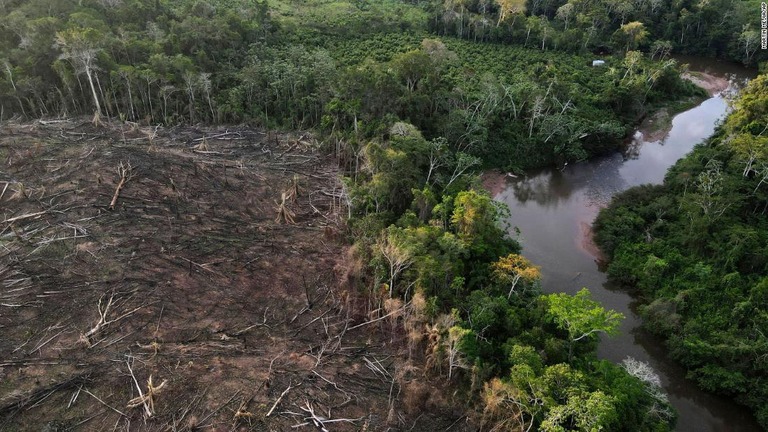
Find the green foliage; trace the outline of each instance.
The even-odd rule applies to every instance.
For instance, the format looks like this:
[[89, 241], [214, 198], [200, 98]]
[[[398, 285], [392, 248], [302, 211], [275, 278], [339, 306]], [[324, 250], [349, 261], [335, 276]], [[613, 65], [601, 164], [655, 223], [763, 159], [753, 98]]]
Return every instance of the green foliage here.
[[563, 293], [556, 293], [543, 296], [542, 299], [547, 306], [547, 310], [549, 315], [559, 328], [567, 332], [569, 343], [569, 358], [571, 357], [574, 343], [584, 339], [593, 339], [599, 333], [605, 333], [609, 335], [616, 335], [621, 320], [624, 318], [622, 314], [611, 310], [606, 310], [597, 302], [590, 299], [589, 289], [583, 288], [573, 296]]
[[[373, 300], [402, 303], [404, 311], [418, 315], [408, 332], [430, 326], [430, 361], [463, 380], [471, 364], [498, 404], [488, 410], [488, 418], [514, 429], [547, 430], [597, 429], [666, 430], [670, 419], [653, 415], [654, 402], [641, 381], [616, 366], [594, 361], [594, 333], [613, 331], [620, 316], [588, 300], [588, 294], [539, 296], [539, 270], [520, 255], [520, 247], [500, 224], [509, 211], [478, 189], [474, 171], [486, 164], [516, 170], [580, 160], [617, 149], [630, 126], [653, 105], [699, 92], [679, 79], [679, 66], [666, 57], [691, 41], [691, 51], [702, 50], [705, 34], [712, 52], [743, 55], [748, 62], [765, 58], [752, 47], [753, 27], [745, 27], [735, 40], [716, 32], [745, 20], [739, 8], [715, 27], [707, 19], [726, 4], [717, 0], [682, 14], [681, 5], [658, 5], [654, 2], [588, 2], [337, 0], [188, 0], [58, 1], [0, 2], [0, 112], [33, 118], [93, 113], [146, 124], [253, 123], [267, 127], [318, 128], [324, 135], [345, 174], [342, 197], [348, 207], [348, 225], [360, 259], [370, 266], [359, 278]], [[738, 298], [749, 285], [750, 301], [740, 301], [731, 318], [754, 339], [766, 290], [763, 282], [718, 273], [721, 263], [733, 272], [765, 267], [765, 237], [760, 227], [717, 231], [731, 217], [727, 211], [760, 202], [767, 195], [760, 181], [749, 200], [721, 198], [735, 183], [729, 176], [729, 161], [680, 174], [679, 182], [690, 190], [681, 206], [692, 227], [715, 233], [728, 250], [716, 264], [699, 258], [685, 275], [698, 284], [722, 283], [721, 301]], [[645, 211], [626, 211], [617, 219], [605, 218], [602, 240], [617, 258], [610, 274], [625, 270], [626, 280], [649, 292], [673, 293], [663, 278], [689, 264], [680, 252], [689, 246], [702, 253], [714, 246], [689, 239], [660, 252], [649, 241], [668, 231], [666, 212], [672, 205], [653, 192], [636, 205]], [[750, 179], [765, 178], [763, 142], [755, 138], [765, 119], [760, 88], [742, 101], [744, 117], [732, 121], [734, 158]], [[686, 318], [703, 312], [695, 304], [708, 293], [688, 285], [680, 293], [646, 308], [648, 316], [674, 318], [665, 332], [699, 332]], [[761, 400], [747, 374], [734, 374], [722, 368], [735, 358], [755, 359], [738, 345], [718, 358], [718, 366], [697, 372], [696, 379], [709, 382], [720, 380], [728, 390]], [[703, 339], [680, 341], [679, 352], [699, 363], [712, 342]], [[627, 52], [606, 58], [609, 68], [591, 68], [592, 51]], [[624, 233], [638, 241], [627, 246]], [[651, 46], [650, 57], [639, 52]]]
[[761, 75], [750, 84], [733, 104], [734, 110], [709, 142], [695, 148], [693, 152], [670, 169], [663, 186], [634, 188], [619, 196], [597, 218], [597, 242], [612, 259], [608, 270], [610, 278], [640, 289], [647, 303], [641, 310], [649, 328], [667, 337], [670, 353], [689, 370], [689, 376], [705, 389], [730, 396], [754, 409], [761, 424], [768, 427], [764, 408], [768, 403], [765, 387], [768, 372], [762, 360], [768, 356], [768, 342], [764, 329], [768, 327], [768, 302], [765, 295], [768, 270], [768, 163], [764, 137], [766, 121], [766, 76]]
[[[298, 4], [296, 0], [265, 1], [225, 0], [210, 2], [128, 0], [121, 2], [63, 2], [56, 8], [40, 8], [30, 4], [10, 5], [0, 33], [0, 55], [4, 68], [0, 88], [3, 111], [32, 117], [100, 112], [105, 116], [148, 123], [247, 122], [292, 128], [318, 127], [352, 146], [339, 148], [349, 169], [364, 143], [383, 134], [400, 118], [418, 127], [429, 141], [445, 136], [454, 169], [434, 181], [453, 184], [467, 165], [483, 163], [517, 170], [578, 160], [616, 149], [631, 124], [645, 111], [647, 105], [692, 92], [677, 77], [674, 63], [653, 63], [640, 58], [626, 75], [622, 65], [615, 74], [589, 66], [591, 57], [444, 37], [438, 40], [425, 32], [428, 5], [389, 0], [380, 2], [320, 0]], [[512, 1], [498, 21], [503, 26], [518, 20], [524, 8]], [[98, 44], [72, 50], [74, 39], [63, 35], [85, 31]], [[487, 21], [477, 21], [489, 38], [494, 31]], [[460, 6], [455, 12], [469, 16], [474, 12]], [[535, 18], [537, 28], [550, 26]], [[51, 44], [57, 32], [61, 43]]]
[[582, 430], [586, 431], [607, 430], [655, 431], [670, 430], [667, 422], [671, 413], [668, 402], [657, 393], [658, 387], [652, 384], [646, 384], [620, 367], [604, 361], [595, 361], [583, 370], [577, 370], [566, 364], [554, 364], [544, 367], [535, 361], [536, 354], [531, 347], [515, 346], [517, 360], [507, 376], [502, 379], [494, 379], [485, 385], [483, 397], [486, 421], [492, 422], [497, 429], [507, 426], [505, 430], [514, 430], [510, 423], [518, 427], [546, 431]]
[[[589, 52], [598, 53], [626, 51], [649, 46], [654, 55], [663, 58], [672, 51], [680, 53], [715, 56], [754, 65], [768, 58], [766, 52], [759, 50], [760, 4], [757, 0], [735, 1], [720, 0], [708, 1], [683, 1], [671, 2], [655, 1], [635, 2], [627, 0], [572, 0], [555, 2], [507, 0], [488, 2], [452, 2], [432, 0], [430, 4], [433, 18], [428, 22], [434, 32], [475, 40], [513, 43], [542, 50], [561, 50], [571, 52]], [[664, 46], [655, 45], [657, 41], [664, 41]]]
[[520, 246], [509, 238], [499, 222], [507, 217], [509, 211], [485, 193], [471, 187], [471, 165], [461, 164], [461, 153], [447, 147], [442, 139], [427, 141], [419, 130], [409, 123], [397, 122], [387, 129], [386, 135], [360, 148], [360, 165], [366, 167], [346, 182], [352, 204], [352, 224], [361, 256], [370, 258], [370, 279], [365, 282], [372, 296], [392, 297], [384, 302], [399, 301], [408, 311], [416, 309], [427, 322], [427, 364], [443, 372], [451, 382], [467, 380], [471, 368], [474, 378], [486, 380], [484, 397], [487, 403], [501, 404], [486, 409], [489, 421], [539, 430], [588, 429], [619, 429], [619, 418], [631, 418], [630, 430], [667, 430], [670, 418], [651, 415], [652, 400], [640, 381], [615, 366], [609, 380], [606, 372], [593, 370], [596, 332], [614, 333], [621, 314], [603, 309], [583, 291], [575, 296], [560, 294], [539, 296], [539, 269], [519, 254]]

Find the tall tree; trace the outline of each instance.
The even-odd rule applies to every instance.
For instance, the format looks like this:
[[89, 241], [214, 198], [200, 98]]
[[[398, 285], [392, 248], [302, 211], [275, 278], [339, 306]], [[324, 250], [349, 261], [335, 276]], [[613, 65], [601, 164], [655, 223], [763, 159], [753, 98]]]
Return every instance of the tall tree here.
[[648, 32], [645, 28], [644, 24], [638, 21], [635, 21], [622, 25], [618, 31], [618, 32], [626, 42], [625, 51], [635, 50], [648, 36]]
[[379, 252], [386, 262], [388, 267], [389, 283], [389, 297], [391, 298], [393, 294], [395, 284], [398, 276], [413, 263], [413, 254], [407, 243], [407, 240], [402, 230], [391, 226], [387, 231], [385, 231], [377, 243], [377, 247]]
[[495, 0], [499, 7], [499, 14], [496, 26], [498, 27], [501, 23], [505, 22], [511, 18], [512, 20], [511, 26], [513, 28], [517, 17], [525, 12], [526, 6], [526, 0]]
[[101, 44], [103, 40], [103, 34], [92, 28], [80, 28], [74, 27], [56, 33], [56, 45], [62, 52], [60, 58], [67, 60], [72, 64], [77, 73], [85, 73], [88, 80], [92, 95], [97, 118], [101, 116], [102, 112], [101, 106], [94, 82], [94, 74], [96, 66], [96, 59], [98, 54], [102, 49]]
[[526, 258], [518, 254], [510, 254], [494, 262], [491, 266], [493, 277], [500, 284], [509, 289], [507, 298], [511, 297], [520, 282], [526, 285], [532, 284], [539, 280], [541, 275], [539, 267], [534, 265]]
[[556, 324], [568, 333], [569, 341], [569, 359], [573, 358], [573, 344], [585, 338], [591, 338], [600, 333], [605, 333], [609, 335], [617, 334], [619, 323], [624, 317], [621, 313], [611, 310], [604, 309], [599, 302], [592, 300], [588, 288], [583, 288], [573, 296], [563, 293], [556, 293], [543, 296], [543, 300], [547, 306], [548, 313]]

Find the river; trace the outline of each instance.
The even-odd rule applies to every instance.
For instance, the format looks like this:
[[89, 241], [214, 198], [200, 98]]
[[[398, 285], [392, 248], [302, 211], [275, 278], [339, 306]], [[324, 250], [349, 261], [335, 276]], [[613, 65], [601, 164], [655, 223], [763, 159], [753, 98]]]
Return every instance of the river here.
[[[624, 152], [586, 162], [569, 165], [562, 170], [548, 169], [530, 173], [517, 179], [507, 177], [494, 188], [495, 199], [507, 204], [511, 209], [510, 225], [520, 229], [524, 255], [542, 268], [542, 283], [544, 292], [566, 292], [572, 294], [584, 287], [589, 287], [594, 298], [605, 306], [625, 314], [620, 336], [602, 339], [598, 349], [598, 356], [618, 363], [629, 356], [647, 362], [658, 372], [671, 403], [678, 411], [677, 431], [716, 431], [761, 431], [760, 427], [749, 411], [728, 399], [706, 393], [685, 377], [685, 370], [667, 357], [662, 341], [641, 328], [641, 320], [636, 312], [637, 303], [629, 294], [610, 285], [598, 265], [598, 252], [591, 242], [591, 225], [599, 210], [607, 204], [613, 195], [633, 186], [648, 183], [661, 183], [668, 168], [700, 142], [712, 135], [718, 121], [724, 117], [728, 106], [724, 94], [715, 94], [694, 108], [678, 114], [660, 131], [648, 124], [636, 133]], [[690, 70], [728, 79], [731, 84], [725, 94], [732, 92], [755, 74], [736, 65], [688, 57], [679, 60], [691, 65]]]

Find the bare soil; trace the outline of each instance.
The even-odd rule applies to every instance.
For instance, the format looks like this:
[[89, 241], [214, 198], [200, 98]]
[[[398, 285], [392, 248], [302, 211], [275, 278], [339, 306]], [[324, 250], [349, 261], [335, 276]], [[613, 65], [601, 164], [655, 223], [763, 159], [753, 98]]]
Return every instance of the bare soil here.
[[606, 265], [607, 260], [604, 254], [594, 241], [594, 233], [592, 225], [585, 222], [580, 222], [580, 232], [579, 239], [577, 239], [577, 246], [594, 258], [599, 265]]
[[480, 179], [483, 188], [489, 192], [492, 197], [494, 197], [506, 189], [508, 183], [507, 182], [511, 175], [510, 173], [503, 173], [498, 170], [489, 170], [482, 173]]
[[724, 91], [728, 88], [729, 84], [728, 80], [725, 78], [716, 76], [702, 72], [690, 72], [682, 74], [681, 77], [690, 81], [707, 91], [711, 97]]
[[[122, 124], [94, 126], [85, 120], [0, 124], [0, 383], [0, 430], [164, 430], [243, 430], [266, 431], [305, 430], [477, 430], [461, 408], [467, 404], [440, 379], [424, 373], [419, 356], [408, 357], [402, 330], [387, 319], [361, 326], [382, 313], [368, 314], [369, 303], [354, 285], [355, 266], [344, 238], [343, 209], [337, 164], [309, 134], [281, 134], [248, 128], [154, 128]], [[295, 223], [277, 220], [277, 207], [287, 191], [285, 204]], [[122, 177], [118, 170], [122, 165], [125, 181], [111, 210], [110, 206]]]

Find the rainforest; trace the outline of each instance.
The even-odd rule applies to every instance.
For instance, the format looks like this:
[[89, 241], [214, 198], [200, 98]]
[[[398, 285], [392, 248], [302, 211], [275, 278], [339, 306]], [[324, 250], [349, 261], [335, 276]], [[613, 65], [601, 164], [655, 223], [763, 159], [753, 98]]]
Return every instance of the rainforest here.
[[[334, 430], [674, 431], [677, 417], [652, 366], [630, 357], [620, 364], [597, 358], [599, 339], [617, 334], [623, 315], [602, 305], [586, 287], [573, 294], [541, 291], [541, 267], [524, 256], [520, 231], [503, 223], [511, 213], [482, 186], [478, 173], [495, 168], [515, 178], [543, 166], [561, 168], [622, 150], [636, 125], [659, 111], [684, 111], [708, 97], [676, 54], [703, 56], [765, 70], [768, 51], [760, 48], [760, 2], [737, 0], [379, 0], [0, 0], [0, 399], [0, 430]], [[595, 221], [596, 242], [607, 256], [609, 276], [642, 299], [642, 316], [697, 385], [751, 408], [763, 428], [768, 428], [768, 248], [768, 134], [768, 81], [760, 74], [732, 103], [732, 111], [714, 135], [671, 169], [662, 186], [642, 186], [619, 195]]]

